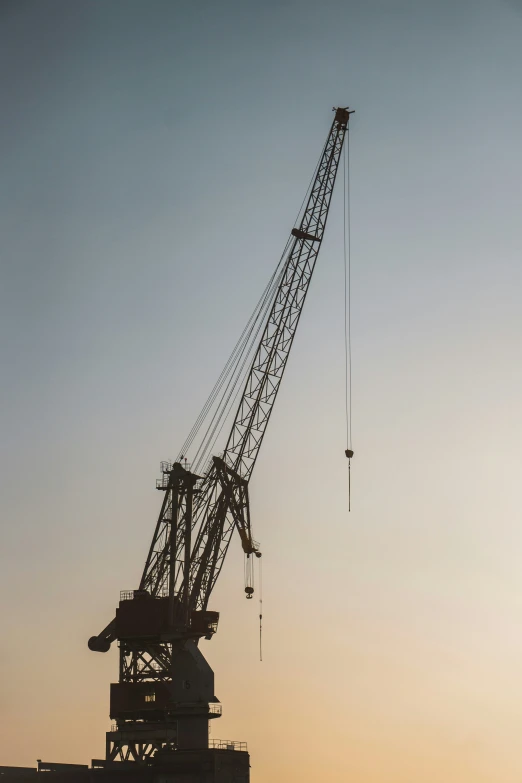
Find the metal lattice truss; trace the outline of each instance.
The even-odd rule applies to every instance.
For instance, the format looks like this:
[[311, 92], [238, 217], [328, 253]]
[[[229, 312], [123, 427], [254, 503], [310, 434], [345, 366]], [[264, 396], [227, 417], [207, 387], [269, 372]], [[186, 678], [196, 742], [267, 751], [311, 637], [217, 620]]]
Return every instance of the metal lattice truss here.
[[[163, 461], [162, 466], [162, 478], [157, 481], [157, 488], [165, 490], [165, 494], [140, 585], [140, 589], [146, 590], [153, 596], [167, 595], [171, 590], [171, 585], [179, 587], [173, 591], [181, 598], [184, 590], [180, 588], [186, 580], [190, 558], [190, 544], [193, 525], [192, 518], [192, 509], [194, 486], [198, 478], [184, 469], [178, 463], [177, 467]], [[175, 541], [175, 555], [171, 552]]]
[[[222, 566], [234, 528], [238, 529], [244, 550], [248, 555], [258, 550], [251, 533], [247, 483], [231, 470], [222, 459], [215, 457], [211, 468], [205, 477], [199, 481], [194, 493], [193, 504], [189, 500], [189, 484], [174, 477], [173, 466], [163, 462], [164, 477], [159, 484], [160, 488], [165, 488], [165, 495], [149, 554], [140, 585], [154, 596], [168, 595], [170, 591], [170, 580], [173, 576], [173, 594], [179, 598], [179, 606], [186, 606], [187, 612], [197, 609], [206, 609], [209, 597]], [[171, 545], [173, 534], [173, 513], [175, 546], [174, 569], [171, 568]], [[193, 536], [194, 544], [190, 552], [187, 545]]]
[[120, 663], [119, 682], [169, 681], [171, 677], [173, 650], [172, 644], [168, 643], [146, 645], [143, 641], [138, 643], [128, 641], [120, 644]]
[[258, 546], [252, 536], [247, 482], [232, 471], [222, 459], [214, 458], [214, 463], [209, 475], [208, 495], [202, 494], [206, 502], [197, 509], [197, 517], [201, 520], [198, 533], [192, 553], [190, 575], [190, 605], [197, 609], [206, 609], [210, 595], [221, 570], [231, 539], [234, 528], [238, 530], [244, 552], [249, 556], [258, 550]]
[[224, 453], [225, 462], [239, 475], [248, 480], [254, 467], [286, 365], [323, 237], [347, 126], [348, 110], [338, 110], [323, 152], [299, 228], [292, 230], [293, 240], [289, 250], [281, 283], [279, 287], [251, 368]]
[[177, 732], [175, 725], [171, 726], [167, 724], [152, 728], [147, 731], [136, 731], [136, 726], [132, 726], [133, 730], [127, 730], [118, 728], [106, 734], [106, 761], [111, 762], [121, 762], [130, 761], [146, 763], [152, 759], [157, 752], [167, 750], [174, 750], [176, 746]]
[[[238, 529], [245, 553], [252, 554], [258, 550], [252, 538], [248, 499], [248, 485], [278, 392], [322, 242], [349, 117], [348, 109], [338, 109], [321, 156], [299, 227], [292, 230], [291, 242], [278, 287], [250, 370], [222, 459], [214, 457], [205, 477], [198, 482], [190, 515], [187, 514], [187, 493], [180, 481], [172, 479], [172, 466], [162, 462], [164, 476], [158, 487], [166, 491], [140, 587], [155, 596], [170, 592], [170, 579], [176, 595], [187, 603], [187, 610], [206, 609], [209, 598], [223, 564], [234, 528]], [[175, 541], [175, 557], [171, 557], [172, 544], [173, 528]], [[194, 542], [190, 554], [186, 546], [189, 538]]]

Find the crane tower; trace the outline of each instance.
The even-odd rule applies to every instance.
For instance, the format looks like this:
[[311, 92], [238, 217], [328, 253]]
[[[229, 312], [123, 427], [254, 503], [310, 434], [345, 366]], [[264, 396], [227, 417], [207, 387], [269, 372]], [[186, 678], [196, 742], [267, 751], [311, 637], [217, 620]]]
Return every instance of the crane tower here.
[[[184, 780], [249, 781], [249, 761], [245, 746], [230, 742], [209, 741], [209, 721], [221, 717], [221, 705], [214, 691], [214, 674], [200, 649], [200, 639], [211, 639], [218, 629], [219, 612], [209, 609], [209, 599], [221, 571], [234, 530], [238, 532], [247, 559], [262, 556], [252, 536], [248, 487], [279, 389], [322, 242], [350, 113], [349, 108], [337, 108], [297, 226], [293, 228], [279, 270], [268, 290], [257, 334], [260, 338], [244, 378], [244, 386], [223, 452], [210, 458], [200, 475], [181, 458], [173, 463], [162, 462], [157, 488], [164, 494], [153, 537], [138, 588], [121, 594], [114, 618], [97, 636], [90, 637], [88, 645], [92, 651], [107, 652], [115, 640], [119, 648], [119, 677], [110, 687], [110, 716], [114, 725], [106, 736], [106, 758], [98, 765], [109, 769], [117, 761], [149, 766], [169, 758]], [[190, 777], [197, 770], [207, 770], [206, 777]], [[246, 585], [247, 598], [254, 588]]]

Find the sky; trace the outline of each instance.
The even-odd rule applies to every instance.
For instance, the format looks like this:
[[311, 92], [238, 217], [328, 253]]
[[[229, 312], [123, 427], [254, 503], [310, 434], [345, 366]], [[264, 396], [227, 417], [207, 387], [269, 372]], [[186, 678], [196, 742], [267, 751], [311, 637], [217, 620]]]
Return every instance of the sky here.
[[264, 662], [258, 656], [258, 604], [244, 600], [242, 555], [235, 541], [209, 606], [221, 612], [219, 633], [202, 648], [215, 673], [223, 714], [212, 736], [249, 742], [252, 783], [325, 780], [365, 783], [518, 783], [522, 775], [522, 534], [518, 493], [521, 437], [522, 155], [522, 3], [517, 0], [263, 0], [0, 0], [0, 252], [1, 469], [0, 606], [0, 765], [34, 765], [37, 759], [83, 763], [103, 756], [110, 682], [117, 679], [117, 651], [95, 656], [85, 642], [111, 619], [121, 589], [133, 589], [139, 580], [160, 504], [155, 485], [160, 460], [175, 457], [279, 258], [332, 120], [331, 106], [351, 106], [350, 149], [353, 380], [352, 512], [348, 514], [345, 422], [342, 187], [336, 190], [326, 236], [285, 376], [251, 484], [252, 522], [263, 552]]

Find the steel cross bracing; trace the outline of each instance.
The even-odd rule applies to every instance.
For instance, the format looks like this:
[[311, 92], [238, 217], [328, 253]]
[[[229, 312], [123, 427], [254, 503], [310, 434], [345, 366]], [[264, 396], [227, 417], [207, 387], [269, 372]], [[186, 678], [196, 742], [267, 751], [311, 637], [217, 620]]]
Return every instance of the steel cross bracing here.
[[[191, 554], [188, 592], [190, 609], [206, 609], [210, 595], [220, 572], [235, 526], [240, 533], [244, 551], [250, 554], [257, 550], [250, 531], [248, 496], [248, 481], [252, 473], [281, 382], [323, 238], [349, 117], [348, 109], [339, 109], [336, 113], [314, 178], [299, 227], [293, 229], [290, 246], [276, 294], [247, 379], [222, 459], [215, 458], [205, 476], [198, 485], [199, 493], [194, 500], [192, 527], [198, 530]], [[172, 492], [167, 490], [140, 587], [156, 595], [166, 591], [170, 566], [167, 543], [172, 516]], [[183, 556], [183, 525], [179, 526], [176, 550], [174, 587], [176, 594], [187, 594], [187, 573]]]
[[[192, 516], [192, 498], [187, 490], [194, 491], [194, 480], [190, 481], [190, 487], [184, 486], [187, 476], [193, 476], [181, 467], [176, 474], [171, 463], [161, 462], [162, 478], [157, 481], [157, 488], [165, 490], [165, 494], [158, 519], [155, 532], [140, 584], [140, 589], [149, 591], [151, 595], [158, 596], [172, 592], [186, 597], [186, 591], [177, 589], [188, 574], [188, 564], [190, 560], [190, 535], [193, 527]], [[172, 555], [171, 547], [172, 541], [175, 541], [175, 555]], [[174, 537], [172, 523], [173, 519], [175, 524]]]
[[[187, 530], [186, 497], [168, 477], [169, 473], [165, 474], [165, 494], [149, 554], [140, 584], [140, 590], [146, 590], [153, 596], [169, 595], [170, 580], [173, 576], [173, 594], [186, 599], [187, 613], [194, 609], [206, 609], [211, 591], [223, 562], [234, 527], [238, 529], [244, 550], [250, 554], [256, 550], [256, 545], [251, 536], [247, 483], [231, 471], [222, 459], [215, 457], [211, 468], [199, 483], [194, 495], [190, 530]], [[173, 509], [176, 529], [176, 552], [171, 564], [169, 539], [172, 535]], [[191, 553], [187, 558], [187, 536], [197, 525], [199, 533]], [[163, 463], [165, 471], [173, 466]]]

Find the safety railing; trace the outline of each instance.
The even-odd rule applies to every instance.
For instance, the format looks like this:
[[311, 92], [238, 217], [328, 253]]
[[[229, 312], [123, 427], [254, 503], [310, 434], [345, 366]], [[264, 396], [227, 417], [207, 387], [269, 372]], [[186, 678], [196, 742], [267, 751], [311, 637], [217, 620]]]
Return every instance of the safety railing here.
[[[169, 488], [170, 476], [174, 466], [171, 462], [164, 461], [160, 463], [161, 477], [156, 480], [156, 488], [160, 490], [165, 490]], [[192, 464], [183, 458], [180, 461], [182, 468], [187, 471], [191, 471]]]
[[215, 739], [209, 739], [209, 747], [215, 749], [231, 750], [242, 751], [247, 751], [247, 743], [245, 742], [225, 740]]
[[214, 715], [218, 715], [221, 716], [222, 714], [222, 705], [219, 703], [210, 703], [209, 706], [209, 713]]

